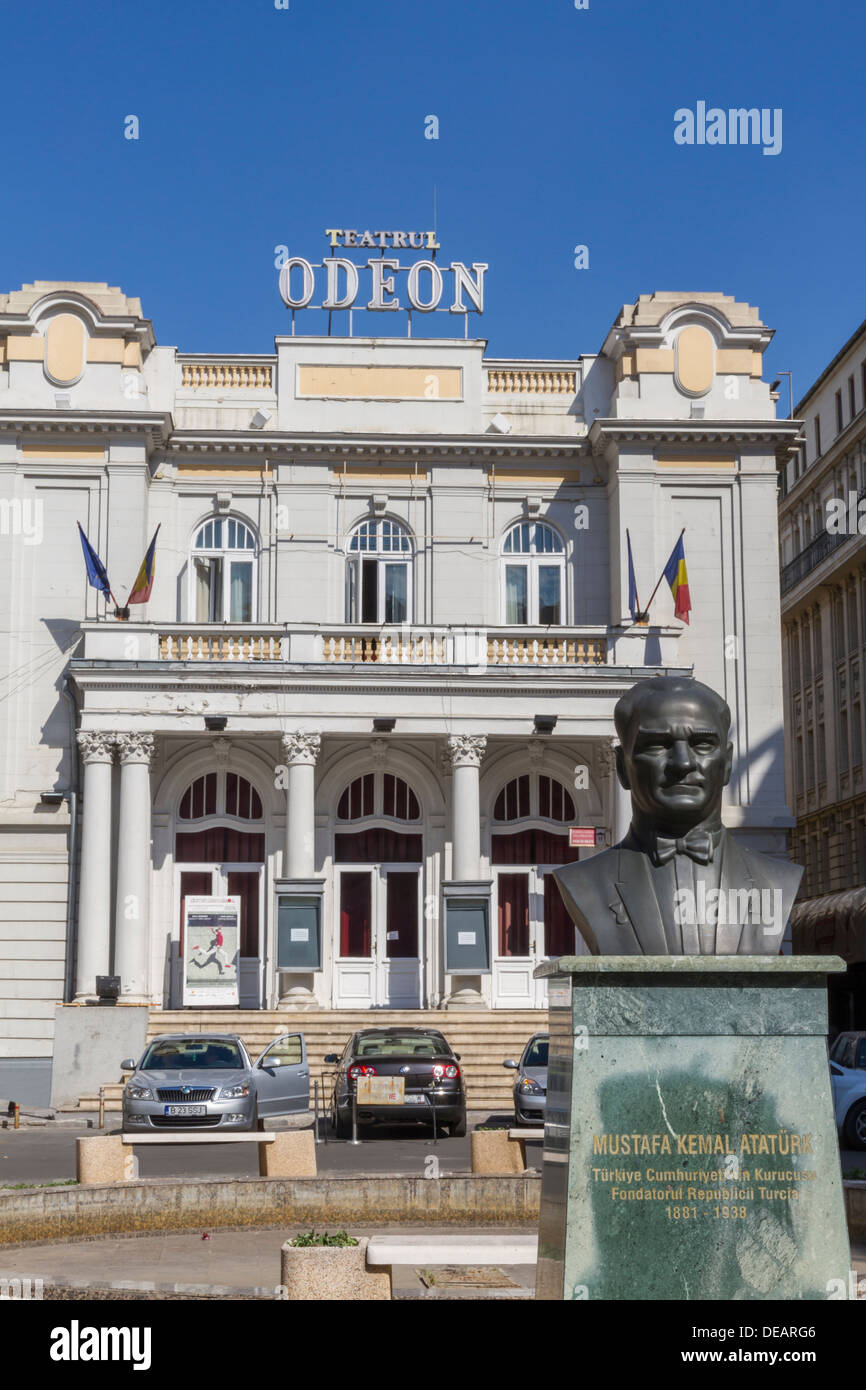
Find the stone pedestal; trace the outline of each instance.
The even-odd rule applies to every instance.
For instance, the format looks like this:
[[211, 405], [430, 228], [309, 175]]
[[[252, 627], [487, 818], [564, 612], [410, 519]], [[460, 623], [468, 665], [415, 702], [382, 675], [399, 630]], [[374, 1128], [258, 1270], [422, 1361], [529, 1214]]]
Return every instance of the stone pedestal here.
[[548, 978], [551, 1044], [536, 1297], [553, 1300], [703, 1300], [826, 1299], [833, 1280], [847, 1280], [850, 1258], [826, 1047], [826, 975], [845, 968], [836, 957], [597, 957], [568, 957], [538, 968]]
[[261, 1177], [300, 1178], [313, 1178], [317, 1176], [317, 1160], [314, 1134], [312, 1130], [278, 1131], [273, 1142], [259, 1144], [259, 1169]]

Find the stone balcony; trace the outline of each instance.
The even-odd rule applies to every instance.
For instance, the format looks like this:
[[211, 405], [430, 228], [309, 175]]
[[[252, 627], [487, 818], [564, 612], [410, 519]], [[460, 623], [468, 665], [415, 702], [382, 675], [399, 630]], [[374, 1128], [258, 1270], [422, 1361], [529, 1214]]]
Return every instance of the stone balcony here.
[[179, 663], [190, 668], [204, 663], [336, 667], [453, 667], [474, 670], [490, 669], [537, 674], [540, 669], [563, 671], [597, 671], [614, 666], [628, 669], [677, 666], [678, 627], [625, 628], [596, 626], [543, 628], [424, 626], [367, 627], [362, 625], [133, 623], [105, 620], [84, 624], [84, 659], [105, 663]]

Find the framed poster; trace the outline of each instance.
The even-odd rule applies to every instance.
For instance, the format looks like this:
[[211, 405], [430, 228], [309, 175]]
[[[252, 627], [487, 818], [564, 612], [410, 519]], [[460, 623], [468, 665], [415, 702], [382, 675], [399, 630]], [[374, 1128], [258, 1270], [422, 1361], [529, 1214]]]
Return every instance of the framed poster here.
[[184, 918], [185, 922], [183, 996], [183, 1005], [239, 1005], [238, 972], [240, 917], [240, 896], [223, 897], [191, 895], [184, 898]]

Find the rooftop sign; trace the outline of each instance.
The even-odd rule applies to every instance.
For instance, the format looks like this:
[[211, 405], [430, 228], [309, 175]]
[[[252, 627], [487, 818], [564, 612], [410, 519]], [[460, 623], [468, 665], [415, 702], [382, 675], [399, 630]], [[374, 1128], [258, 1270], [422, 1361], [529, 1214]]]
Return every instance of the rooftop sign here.
[[[308, 308], [318, 308], [334, 312], [357, 308], [380, 312], [403, 310], [422, 313], [443, 312], [465, 315], [484, 312], [484, 278], [488, 264], [453, 262], [446, 268], [437, 264], [434, 255], [440, 247], [434, 231], [367, 230], [326, 228], [329, 250], [379, 250], [361, 265], [345, 256], [329, 255], [314, 263], [301, 256], [290, 256], [287, 247], [278, 247], [279, 291], [285, 305], [293, 311]], [[384, 255], [384, 251], [403, 249], [427, 251], [433, 255], [404, 266], [397, 257]], [[313, 303], [317, 295], [317, 270], [325, 273], [319, 277], [321, 302]], [[361, 294], [361, 273], [367, 281], [367, 288]], [[399, 283], [399, 275], [406, 274], [405, 289]], [[446, 275], [451, 279], [446, 293]]]

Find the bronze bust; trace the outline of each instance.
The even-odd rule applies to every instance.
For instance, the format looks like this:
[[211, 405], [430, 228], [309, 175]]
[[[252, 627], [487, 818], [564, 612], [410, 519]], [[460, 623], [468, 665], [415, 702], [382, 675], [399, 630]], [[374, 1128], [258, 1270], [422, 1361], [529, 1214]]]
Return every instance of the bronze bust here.
[[721, 823], [722, 793], [731, 776], [733, 747], [728, 738], [732, 716], [726, 702], [709, 687], [686, 677], [659, 677], [639, 682], [616, 703], [614, 718], [620, 745], [616, 750], [616, 771], [622, 785], [631, 792], [632, 820], [628, 835], [612, 848], [554, 873], [567, 909], [592, 954], [617, 955], [777, 954], [803, 871], [802, 867], [740, 845]]

